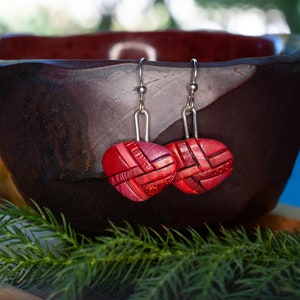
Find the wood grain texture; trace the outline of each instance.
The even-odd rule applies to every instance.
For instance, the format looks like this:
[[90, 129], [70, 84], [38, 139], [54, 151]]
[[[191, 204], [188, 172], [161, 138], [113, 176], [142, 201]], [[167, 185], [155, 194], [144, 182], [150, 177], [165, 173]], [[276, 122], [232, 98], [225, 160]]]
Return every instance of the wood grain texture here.
[[22, 290], [18, 288], [13, 287], [13, 286], [6, 285], [4, 286], [0, 286], [0, 300], [41, 300], [43, 299], [32, 294]]
[[[125, 63], [115, 65], [98, 67], [96, 62], [94, 68], [78, 69], [40, 63], [11, 65], [1, 69], [2, 76], [10, 79], [6, 91], [8, 92], [2, 102], [9, 97], [22, 100], [18, 109], [23, 117], [23, 122], [39, 122], [40, 130], [44, 130], [46, 135], [51, 130], [51, 142], [50, 149], [58, 147], [55, 155], [74, 157], [68, 164], [79, 166], [79, 157], [83, 156], [75, 153], [80, 145], [66, 149], [61, 145], [56, 145], [58, 140], [73, 141], [76, 137], [81, 139], [81, 143], [89, 146], [86, 152], [93, 153], [93, 157], [102, 157], [105, 151], [112, 145], [122, 141], [135, 139], [135, 130], [133, 116], [138, 107], [139, 100], [136, 90], [138, 83], [138, 63]], [[190, 79], [190, 63], [183, 64], [181, 67], [150, 65], [146, 62], [143, 67], [143, 76], [147, 90], [145, 103], [151, 119], [150, 134], [150, 141], [154, 140], [162, 132], [181, 118], [181, 108], [185, 105], [187, 94], [186, 86]], [[232, 66], [216, 67], [204, 67], [199, 70], [199, 81], [195, 105], [196, 110], [203, 109], [231, 90], [242, 84], [255, 73], [256, 67], [248, 64], [241, 64]], [[91, 169], [102, 172], [101, 160], [90, 159], [87, 166], [80, 165], [82, 169], [82, 174]], [[8, 107], [3, 109], [3, 113], [8, 110], [15, 109]], [[18, 84], [18, 90], [13, 88]], [[33, 88], [28, 90], [29, 85]], [[62, 151], [66, 154], [57, 153]], [[65, 166], [66, 171], [70, 168]]]
[[13, 203], [17, 205], [22, 206], [24, 203], [24, 199], [15, 183], [13, 179], [13, 175], [11, 174], [0, 157], [0, 196], [4, 199], [10, 200]]
[[[157, 195], [145, 202], [135, 203], [125, 198], [111, 186], [102, 171], [101, 160], [104, 153], [111, 145], [127, 140], [135, 139], [133, 114], [137, 108], [137, 61], [109, 61], [103, 60], [77, 61], [60, 61], [46, 60], [1, 62], [0, 73], [0, 82], [5, 83], [0, 86], [0, 156], [22, 195], [48, 207], [56, 213], [63, 212], [76, 229], [94, 235], [107, 226], [109, 220], [121, 225], [124, 219], [133, 224], [142, 224], [154, 227], [162, 224], [173, 227], [194, 226], [233, 221], [239, 222], [270, 210], [274, 207], [292, 169], [300, 145], [300, 85], [300, 52], [289, 55], [248, 58], [242, 58], [236, 61], [201, 63], [198, 76], [198, 89], [195, 100], [199, 133], [201, 137], [223, 141], [236, 157], [234, 170], [224, 183], [205, 193], [193, 196], [184, 194], [170, 185]], [[150, 114], [150, 141], [163, 145], [182, 139], [184, 135], [180, 110], [185, 105], [187, 93], [186, 86], [190, 79], [191, 72], [190, 63], [186, 59], [186, 63], [164, 62], [147, 62], [144, 66], [144, 79], [147, 87], [146, 106]], [[240, 38], [240, 48], [245, 46]]]
[[295, 233], [295, 232], [299, 233], [300, 229], [300, 207], [297, 207], [281, 203], [279, 203], [271, 212], [252, 219], [245, 222], [242, 225], [248, 230], [258, 227], [262, 229], [266, 229], [267, 228], [273, 231], [287, 231], [291, 233]]

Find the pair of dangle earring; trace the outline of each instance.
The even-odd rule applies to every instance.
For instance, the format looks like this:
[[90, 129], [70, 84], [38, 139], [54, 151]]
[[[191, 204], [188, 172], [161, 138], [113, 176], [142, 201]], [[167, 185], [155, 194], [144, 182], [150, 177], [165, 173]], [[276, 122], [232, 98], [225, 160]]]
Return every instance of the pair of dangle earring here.
[[[104, 172], [108, 178], [109, 183], [113, 186], [124, 196], [133, 201], [137, 202], [144, 201], [157, 194], [173, 181], [176, 174], [176, 165], [175, 158], [167, 148], [157, 144], [149, 142], [149, 117], [148, 112], [145, 108], [145, 100], [144, 96], [146, 92], [146, 87], [143, 82], [142, 75], [142, 66], [145, 60], [143, 57], [139, 63], [139, 83], [137, 90], [139, 96], [139, 108], [134, 115], [136, 135], [136, 141], [128, 141], [119, 143], [110, 147], [104, 154], [102, 160], [102, 164]], [[140, 116], [144, 116], [145, 122], [145, 128], [144, 141], [140, 141], [140, 125], [139, 120]]]
[[[215, 187], [230, 175], [233, 168], [233, 155], [223, 143], [215, 140], [198, 138], [197, 127], [197, 118], [196, 111], [194, 107], [194, 94], [197, 89], [196, 79], [197, 75], [197, 61], [193, 58], [193, 74], [191, 82], [189, 85], [189, 96], [185, 107], [183, 108], [182, 115], [186, 139], [174, 142], [164, 146], [149, 142], [149, 117], [148, 112], [145, 108], [145, 99], [146, 87], [143, 82], [142, 77], [142, 66], [145, 60], [143, 57], [139, 63], [139, 84], [136, 90], [140, 96], [139, 109], [135, 112], [134, 117], [136, 133], [136, 141], [126, 141], [112, 146], [105, 152], [102, 160], [102, 164], [104, 172], [108, 178], [109, 183], [113, 186], [124, 196], [133, 201], [140, 202], [145, 200], [157, 194], [171, 183], [186, 194], [200, 194]], [[145, 130], [144, 141], [140, 141], [139, 120], [140, 115], [145, 116]], [[187, 121], [187, 115], [192, 113], [194, 132], [194, 137], [190, 139]]]
[[[193, 69], [192, 79], [188, 87], [189, 93], [186, 105], [182, 111], [182, 116], [186, 140], [175, 141], [165, 146], [165, 147], [170, 150], [176, 159], [177, 168], [177, 172], [172, 184], [177, 188], [187, 194], [200, 194], [217, 186], [229, 176], [233, 169], [233, 163], [234, 159], [232, 154], [225, 144], [219, 141], [205, 138], [198, 138], [197, 121], [197, 113], [194, 107], [194, 94], [198, 87], [196, 83], [197, 74], [198, 72], [196, 59], [192, 59]], [[192, 114], [194, 137], [190, 138], [187, 119], [187, 114]]]

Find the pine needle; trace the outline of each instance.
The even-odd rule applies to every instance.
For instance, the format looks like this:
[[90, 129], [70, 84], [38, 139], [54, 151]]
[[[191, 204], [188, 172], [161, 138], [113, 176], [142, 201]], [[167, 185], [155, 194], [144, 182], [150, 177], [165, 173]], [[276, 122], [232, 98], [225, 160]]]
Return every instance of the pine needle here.
[[21, 208], [5, 201], [0, 207], [0, 282], [26, 288], [36, 286], [40, 288], [51, 288], [52, 292], [48, 299], [79, 299], [90, 293], [109, 296], [115, 299], [145, 299], [150, 300], [167, 299], [300, 299], [300, 235], [283, 232], [262, 231], [258, 229], [249, 235], [242, 227], [231, 230], [223, 228], [219, 234], [208, 228], [208, 235], [203, 237], [195, 229], [189, 229], [187, 234], [166, 228], [162, 234], [142, 226], [136, 231], [128, 223], [123, 229], [111, 224], [106, 235], [92, 239], [76, 233], [62, 214], [58, 220], [48, 208], [41, 208], [33, 202], [34, 208], [29, 207]]

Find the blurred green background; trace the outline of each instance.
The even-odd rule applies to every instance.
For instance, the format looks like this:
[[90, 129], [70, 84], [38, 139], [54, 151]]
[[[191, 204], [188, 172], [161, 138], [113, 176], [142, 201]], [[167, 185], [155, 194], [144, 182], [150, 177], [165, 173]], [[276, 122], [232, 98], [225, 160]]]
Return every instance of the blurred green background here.
[[253, 35], [259, 35], [267, 33], [300, 33], [300, 0], [275, 0], [271, 1], [255, 0], [242, 0], [238, 1], [230, 0], [107, 0], [0, 0], [1, 5], [0, 16], [0, 33], [29, 33], [41, 35], [60, 35], [95, 32], [101, 30], [161, 30], [169, 28], [188, 30], [206, 29], [213, 30], [223, 30], [234, 33]]

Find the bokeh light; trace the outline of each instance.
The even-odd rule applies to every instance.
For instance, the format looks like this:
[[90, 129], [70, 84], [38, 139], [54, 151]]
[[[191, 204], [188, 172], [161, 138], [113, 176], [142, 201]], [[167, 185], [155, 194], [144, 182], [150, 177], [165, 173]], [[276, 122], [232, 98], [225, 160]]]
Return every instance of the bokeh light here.
[[284, 13], [274, 6], [260, 7], [249, 4], [236, 4], [229, 6], [222, 6], [222, 0], [217, 6], [215, 1], [201, 6], [200, 1], [192, 0], [167, 0], [163, 1], [147, 0], [53, 0], [2, 0], [1, 5], [6, 8], [0, 10], [0, 33], [27, 33], [43, 35], [60, 35], [93, 32], [105, 29], [132, 31], [160, 30], [174, 27], [185, 30], [222, 30], [234, 33], [252, 35], [260, 35], [268, 33], [291, 33]]

